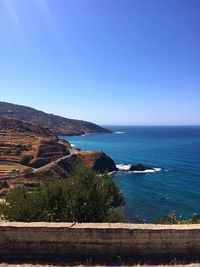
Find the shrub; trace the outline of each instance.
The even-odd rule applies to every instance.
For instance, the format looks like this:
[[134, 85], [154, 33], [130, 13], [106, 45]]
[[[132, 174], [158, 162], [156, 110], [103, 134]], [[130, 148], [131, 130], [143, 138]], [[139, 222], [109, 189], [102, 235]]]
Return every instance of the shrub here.
[[30, 144], [22, 144], [21, 147], [22, 150], [27, 150], [25, 151], [32, 149], [32, 145]]
[[92, 170], [84, 166], [77, 168], [76, 170], [68, 180], [67, 183], [67, 193], [69, 197], [69, 201], [68, 203], [71, 208], [71, 220], [81, 222], [92, 222], [115, 221], [120, 218], [116, 210], [117, 207], [124, 205], [124, 198], [118, 187], [116, 185], [108, 176], [107, 174], [99, 175]]
[[26, 169], [23, 171], [24, 175], [25, 179], [26, 178], [30, 177], [31, 176], [29, 175], [33, 173], [33, 169], [29, 168], [27, 169]]
[[33, 173], [33, 169], [29, 168], [27, 170], [26, 168], [23, 172], [25, 173], [23, 174], [29, 174]]
[[16, 169], [12, 169], [11, 173], [13, 176], [17, 174], [17, 170]]
[[193, 218], [187, 219], [182, 219], [178, 218], [175, 211], [171, 212], [168, 216], [161, 217], [155, 220], [155, 223], [158, 224], [193, 224], [200, 223], [200, 214], [196, 214], [191, 217]]
[[9, 186], [7, 182], [5, 181], [0, 181], [0, 190], [5, 188], [9, 188]]
[[28, 222], [33, 221], [47, 221], [51, 222], [56, 221], [60, 222], [64, 221], [69, 222], [111, 222], [118, 221], [122, 219], [119, 214], [117, 208], [124, 205], [124, 199], [122, 194], [112, 180], [110, 180], [107, 174], [101, 176], [94, 172], [90, 169], [82, 166], [75, 170], [75, 171], [68, 180], [64, 181], [56, 180], [42, 185], [31, 193], [24, 188], [16, 188], [9, 192], [6, 197], [6, 203], [0, 204], [0, 212], [4, 218], [10, 221], [24, 221]]
[[19, 147], [18, 146], [15, 150], [14, 154], [16, 155], [16, 156], [21, 154], [21, 148]]
[[155, 224], [179, 224], [180, 222], [180, 218], [179, 220], [175, 211], [172, 211], [168, 216], [164, 216], [159, 218], [155, 220]]
[[7, 149], [4, 151], [4, 155], [10, 155], [11, 153], [11, 149]]
[[194, 224], [198, 223], [199, 225], [200, 221], [200, 214], [197, 214], [193, 215], [191, 219], [191, 223], [195, 223]]
[[21, 164], [26, 165], [28, 165], [33, 158], [33, 155], [27, 154], [28, 155], [23, 155], [22, 159], [21, 160]]
[[6, 203], [4, 203], [0, 204], [0, 211], [4, 218], [9, 220], [12, 221], [30, 221], [36, 217], [34, 216], [38, 216], [40, 215], [35, 213], [40, 209], [35, 209], [34, 196], [35, 195], [29, 195], [29, 193], [23, 188], [16, 188], [7, 194], [5, 200], [6, 198]]

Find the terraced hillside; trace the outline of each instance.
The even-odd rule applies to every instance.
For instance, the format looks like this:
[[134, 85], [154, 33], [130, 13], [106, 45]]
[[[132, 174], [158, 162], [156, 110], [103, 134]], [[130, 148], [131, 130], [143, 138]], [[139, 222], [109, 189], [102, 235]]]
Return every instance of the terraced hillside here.
[[3, 117], [15, 119], [35, 123], [48, 128], [56, 135], [79, 135], [89, 133], [112, 133], [108, 130], [90, 122], [79, 120], [70, 119], [55, 115], [46, 113], [29, 107], [4, 102], [0, 102], [0, 116]]
[[0, 117], [0, 195], [5, 193], [11, 188], [21, 185], [26, 186], [29, 188], [51, 179], [66, 179], [69, 175], [78, 165], [83, 164], [88, 166], [99, 172], [109, 171], [113, 171], [117, 170], [114, 161], [103, 152], [89, 151], [81, 151], [78, 149], [73, 149], [67, 141], [58, 139], [48, 128], [44, 128], [35, 124], [8, 118]]
[[41, 167], [42, 166], [59, 158], [69, 154], [69, 150], [70, 146], [67, 142], [61, 141], [47, 129], [41, 127], [37, 125], [31, 123], [27, 123], [11, 119], [0, 118], [0, 177], [5, 176], [14, 175], [12, 176], [18, 175], [28, 169]]

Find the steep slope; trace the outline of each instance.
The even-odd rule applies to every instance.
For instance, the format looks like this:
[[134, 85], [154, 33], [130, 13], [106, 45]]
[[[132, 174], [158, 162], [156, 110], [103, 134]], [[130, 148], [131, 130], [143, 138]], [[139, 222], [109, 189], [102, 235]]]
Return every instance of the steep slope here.
[[112, 133], [108, 130], [90, 122], [79, 120], [70, 119], [55, 115], [46, 113], [29, 107], [4, 102], [0, 102], [0, 116], [29, 122], [33, 122], [38, 124], [44, 127], [48, 127], [54, 134], [59, 135], [79, 135], [89, 133]]
[[67, 141], [61, 140], [48, 129], [31, 122], [20, 121], [15, 119], [0, 117], [0, 195], [3, 194], [11, 188], [15, 187], [22, 184], [30, 188], [38, 184], [48, 180], [57, 178], [60, 179], [65, 179], [79, 164], [84, 164], [99, 172], [109, 171], [116, 171], [117, 169], [114, 161], [103, 152], [89, 151], [82, 151], [78, 149], [73, 149]]
[[89, 151], [80, 151], [72, 149], [71, 154], [65, 157], [60, 158], [53, 162], [35, 170], [34, 172], [27, 176], [29, 177], [33, 177], [33, 176], [46, 179], [45, 177], [63, 178], [67, 178], [68, 175], [79, 165], [85, 165], [100, 173], [117, 171], [117, 169], [114, 161], [107, 155], [103, 152]]
[[70, 154], [69, 150], [70, 146], [67, 142], [61, 141], [48, 129], [37, 125], [32, 123], [24, 122], [13, 119], [11, 119], [0, 117], [0, 176], [5, 176], [14, 175], [22, 173], [29, 167], [40, 167], [59, 158]]

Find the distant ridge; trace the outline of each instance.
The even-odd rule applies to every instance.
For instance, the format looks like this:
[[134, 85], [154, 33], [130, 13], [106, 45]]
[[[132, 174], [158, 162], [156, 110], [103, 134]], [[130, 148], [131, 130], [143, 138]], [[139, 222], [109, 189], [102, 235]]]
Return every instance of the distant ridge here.
[[46, 127], [50, 130], [57, 135], [78, 135], [90, 133], [111, 133], [111, 131], [107, 129], [101, 127], [93, 123], [81, 120], [70, 119], [55, 115], [46, 113], [27, 106], [13, 104], [5, 102], [0, 102], [0, 116], [3, 117], [15, 119], [39, 124], [41, 126]]

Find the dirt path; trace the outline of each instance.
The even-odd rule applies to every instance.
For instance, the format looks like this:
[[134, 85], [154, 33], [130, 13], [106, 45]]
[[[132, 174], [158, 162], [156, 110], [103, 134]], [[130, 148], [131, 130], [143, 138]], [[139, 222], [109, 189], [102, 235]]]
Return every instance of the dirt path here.
[[45, 165], [39, 168], [33, 170], [34, 173], [38, 173], [48, 169], [61, 161], [72, 156], [72, 155], [77, 154], [77, 150], [73, 149], [70, 149], [70, 154], [62, 157]]

